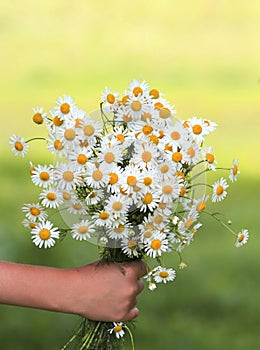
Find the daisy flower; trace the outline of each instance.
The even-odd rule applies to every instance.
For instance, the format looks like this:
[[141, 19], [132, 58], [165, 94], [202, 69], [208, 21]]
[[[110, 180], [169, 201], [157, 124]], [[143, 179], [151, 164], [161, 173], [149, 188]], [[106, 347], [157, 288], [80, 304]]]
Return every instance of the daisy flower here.
[[123, 150], [130, 146], [130, 145], [133, 141], [133, 137], [132, 133], [129, 129], [125, 128], [122, 126], [117, 126], [113, 129], [112, 134], [111, 141], [111, 145], [115, 145], [114, 144], [122, 146], [122, 150]]
[[176, 277], [176, 272], [172, 268], [168, 268], [168, 269], [161, 266], [159, 266], [153, 270], [153, 276], [156, 283], [166, 283], [170, 281], [174, 281]]
[[137, 167], [141, 169], [151, 169], [155, 167], [156, 167], [159, 155], [158, 149], [157, 148], [154, 144], [150, 143], [136, 143], [135, 146], [135, 153], [133, 157], [133, 160]]
[[49, 134], [49, 138], [45, 141], [47, 141], [47, 147], [48, 151], [55, 154], [59, 157], [63, 157], [66, 153], [67, 152], [64, 146], [64, 144], [60, 139], [59, 137], [53, 134]]
[[104, 146], [102, 145], [99, 150], [99, 154], [97, 158], [97, 161], [100, 162], [104, 162], [108, 165], [110, 165], [114, 163], [121, 163], [122, 161], [122, 150], [120, 146], [119, 145], [111, 146], [106, 145]]
[[86, 220], [82, 220], [78, 223], [75, 223], [72, 227], [71, 229], [72, 237], [77, 240], [81, 240], [79, 241], [85, 240], [91, 237], [92, 233], [95, 231], [95, 227], [90, 221]]
[[33, 112], [34, 113], [32, 118], [34, 123], [38, 124], [38, 125], [42, 124], [45, 119], [46, 121], [47, 114], [45, 113], [43, 113], [43, 108], [41, 107], [35, 107], [37, 108], [32, 108]]
[[185, 142], [187, 143], [183, 143], [184, 157], [184, 162], [189, 165], [196, 164], [198, 163], [201, 157], [200, 148], [198, 144], [194, 142]]
[[93, 205], [98, 203], [99, 202], [100, 202], [104, 195], [104, 193], [102, 189], [95, 189], [97, 190], [92, 190], [87, 196], [85, 200], [87, 205]]
[[124, 336], [125, 333], [123, 327], [123, 323], [121, 322], [113, 322], [113, 328], [107, 330], [110, 334], [114, 333], [117, 338], [118, 339], [119, 339]]
[[141, 254], [140, 253], [139, 249], [141, 248], [140, 245], [140, 240], [134, 235], [131, 234], [131, 230], [128, 235], [128, 237], [123, 237], [121, 241], [121, 248], [124, 254], [125, 254], [129, 257], [134, 258], [132, 257], [137, 257]]
[[130, 95], [127, 103], [125, 107], [126, 114], [132, 116], [135, 121], [140, 120], [141, 120], [142, 115], [146, 113], [147, 112], [149, 112], [150, 108], [145, 98], [141, 95], [136, 96], [132, 95], [131, 97]]
[[215, 161], [215, 156], [212, 150], [212, 147], [210, 146], [208, 146], [203, 149], [202, 154], [204, 156], [207, 163], [208, 170], [209, 169], [215, 171], [216, 171], [216, 167], [215, 166], [217, 163], [216, 159]]
[[183, 181], [178, 177], [177, 176], [173, 176], [171, 179], [163, 181], [160, 186], [162, 194], [160, 200], [165, 203], [170, 203], [172, 202], [179, 197]]
[[120, 239], [124, 237], [127, 238], [130, 229], [130, 225], [128, 224], [120, 224], [116, 227], [114, 227], [107, 230], [108, 234], [108, 237], [112, 239]]
[[119, 178], [119, 182], [122, 189], [128, 194], [134, 194], [137, 188], [141, 189], [143, 181], [143, 176], [141, 173], [140, 168], [139, 170], [136, 166], [130, 165], [125, 167], [121, 177]]
[[22, 222], [23, 226], [30, 229], [31, 230], [34, 228], [36, 228], [38, 223], [37, 222], [26, 219], [25, 218]]
[[119, 180], [122, 176], [123, 169], [114, 164], [113, 164], [108, 174], [109, 176], [109, 182], [107, 188], [108, 192], [115, 193], [121, 192], [120, 191], [120, 187]]
[[42, 222], [37, 225], [37, 227], [33, 228], [31, 232], [32, 238], [33, 243], [40, 248], [42, 247], [47, 248], [48, 248], [52, 247], [55, 243], [55, 239], [59, 239], [59, 233], [58, 228], [54, 227], [52, 223], [51, 222], [47, 220], [46, 222]]
[[72, 116], [75, 105], [74, 101], [72, 97], [68, 95], [64, 95], [63, 97], [58, 97], [58, 99], [56, 103], [57, 106], [53, 109], [52, 113], [56, 116], [58, 116], [60, 120], [65, 120]]
[[101, 96], [101, 99], [104, 104], [103, 110], [106, 112], [113, 112], [117, 106], [118, 104], [119, 98], [119, 94], [116, 92], [112, 91], [112, 89], [105, 87], [104, 91]]
[[54, 172], [54, 178], [58, 185], [58, 189], [69, 191], [76, 188], [76, 186], [81, 186], [82, 182], [81, 172], [69, 163], [61, 163], [56, 166]]
[[215, 130], [217, 126], [217, 124], [216, 123], [211, 121], [207, 119], [203, 119], [203, 123], [206, 127], [208, 131], [208, 133], [215, 131]]
[[229, 179], [230, 179], [232, 183], [233, 182], [237, 181], [237, 175], [241, 173], [240, 172], [238, 169], [238, 160], [236, 159], [234, 159], [232, 165], [232, 166], [230, 170]]
[[152, 211], [156, 208], [157, 208], [160, 201], [160, 194], [161, 194], [159, 190], [148, 190], [144, 192], [142, 191], [138, 192], [137, 196], [136, 197], [136, 206], [141, 209], [140, 210], [142, 213], [142, 211], [145, 212], [148, 210]]
[[66, 207], [68, 212], [75, 215], [83, 215], [87, 214], [87, 209], [84, 204], [84, 203], [78, 200], [74, 202], [72, 202], [66, 203]]
[[88, 185], [93, 188], [98, 189], [105, 186], [109, 183], [109, 177], [108, 172], [109, 174], [109, 168], [105, 162], [97, 166], [94, 164], [90, 167], [92, 168], [88, 170], [85, 175], [85, 180], [87, 184]]
[[129, 126], [131, 126], [134, 121], [134, 119], [133, 115], [130, 114], [129, 107], [128, 109], [125, 105], [121, 105], [115, 112], [115, 121], [120, 123], [124, 123], [128, 125]]
[[101, 134], [103, 130], [103, 128], [99, 122], [92, 119], [87, 114], [84, 119], [80, 124], [81, 128], [81, 137], [89, 142], [96, 137], [101, 137]]
[[126, 214], [129, 208], [131, 203], [130, 199], [126, 198], [121, 194], [120, 193], [115, 195], [110, 196], [106, 203], [105, 210], [106, 211], [110, 213], [116, 218], [120, 217], [121, 215]]
[[91, 158], [92, 154], [92, 153], [90, 150], [79, 147], [78, 147], [71, 152], [68, 157], [72, 166], [73, 166], [77, 169], [82, 171], [83, 170], [86, 168], [89, 168], [89, 159]]
[[51, 118], [47, 118], [46, 121], [46, 126], [51, 133], [54, 133], [59, 130], [59, 128], [63, 125], [65, 121], [58, 116], [54, 110], [51, 110], [50, 112]]
[[244, 229], [242, 229], [237, 235], [237, 239], [235, 245], [237, 248], [242, 246], [247, 243], [249, 237], [249, 233], [248, 230]]
[[187, 129], [183, 126], [181, 122], [177, 121], [172, 125], [168, 126], [168, 127], [165, 131], [165, 135], [167, 138], [169, 140], [174, 143], [178, 146], [182, 146], [183, 144], [183, 143], [187, 142], [189, 135], [189, 133]]
[[32, 182], [37, 186], [45, 188], [49, 187], [52, 183], [53, 185], [53, 168], [52, 166], [42, 165], [44, 166], [39, 165], [37, 166], [35, 166], [31, 176]]
[[29, 144], [24, 141], [24, 138], [21, 138], [15, 135], [14, 135], [10, 137], [10, 141], [9, 143], [11, 147], [13, 152], [16, 156], [19, 155], [22, 157], [26, 156], [25, 155], [28, 151], [29, 146], [27, 145]]
[[56, 208], [60, 206], [63, 202], [63, 197], [61, 192], [54, 188], [48, 188], [50, 189], [45, 189], [40, 195], [41, 203], [44, 207], [51, 208]]
[[65, 125], [61, 127], [57, 133], [57, 135], [61, 141], [65, 148], [70, 150], [80, 145], [80, 137], [77, 130], [74, 126], [75, 122], [72, 120], [71, 120], [65, 124]]
[[217, 181], [213, 184], [212, 202], [216, 202], [221, 201], [226, 197], [227, 193], [226, 189], [229, 187], [226, 180], [223, 177]]
[[31, 204], [26, 204], [22, 207], [22, 211], [24, 212], [27, 219], [33, 222], [40, 221], [44, 221], [48, 216], [44, 209], [42, 207], [39, 203], [33, 203]]
[[146, 255], [150, 257], [155, 258], [162, 255], [162, 253], [166, 252], [169, 248], [168, 243], [168, 239], [167, 239], [165, 234], [162, 234], [159, 233], [155, 234], [145, 242], [144, 248]]
[[140, 95], [144, 95], [148, 97], [149, 95], [149, 85], [144, 81], [134, 80], [132, 81], [131, 81], [128, 87], [129, 93], [135, 95], [133, 96], [137, 97]]
[[204, 122], [202, 118], [193, 117], [184, 122], [184, 126], [187, 127], [188, 130], [192, 136], [195, 140], [197, 142], [200, 144], [204, 141], [205, 136], [209, 133], [209, 129], [207, 126]]
[[96, 226], [104, 226], [108, 227], [113, 225], [114, 219], [111, 213], [108, 212], [104, 210], [101, 210], [93, 215], [93, 219], [95, 223]]

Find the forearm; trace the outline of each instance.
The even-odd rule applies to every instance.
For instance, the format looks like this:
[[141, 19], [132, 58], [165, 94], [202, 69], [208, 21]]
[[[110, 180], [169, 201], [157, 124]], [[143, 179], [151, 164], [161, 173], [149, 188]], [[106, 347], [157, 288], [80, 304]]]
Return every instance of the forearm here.
[[[47, 267], [17, 264], [6, 262], [0, 262], [0, 303], [5, 304], [30, 307], [56, 311], [60, 311], [61, 306], [60, 303], [60, 291], [66, 289], [65, 283], [69, 282], [67, 278], [64, 276], [66, 270]], [[67, 273], [66, 277], [69, 277]]]

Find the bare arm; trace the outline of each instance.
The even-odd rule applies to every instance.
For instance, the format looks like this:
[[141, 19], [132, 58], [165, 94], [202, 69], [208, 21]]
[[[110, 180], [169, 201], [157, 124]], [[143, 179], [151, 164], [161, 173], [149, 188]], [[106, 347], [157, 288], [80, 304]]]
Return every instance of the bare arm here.
[[136, 261], [129, 264], [123, 265], [124, 274], [119, 266], [114, 264], [102, 265], [97, 262], [77, 268], [67, 269], [63, 269], [39, 266], [17, 264], [6, 262], [0, 262], [0, 304], [5, 304], [30, 307], [53, 311], [78, 314], [88, 318], [103, 321], [125, 321], [136, 317], [140, 311], [136, 308], [137, 300], [137, 295], [143, 290], [143, 283], [140, 279], [146, 272], [146, 268], [144, 263], [140, 261]]

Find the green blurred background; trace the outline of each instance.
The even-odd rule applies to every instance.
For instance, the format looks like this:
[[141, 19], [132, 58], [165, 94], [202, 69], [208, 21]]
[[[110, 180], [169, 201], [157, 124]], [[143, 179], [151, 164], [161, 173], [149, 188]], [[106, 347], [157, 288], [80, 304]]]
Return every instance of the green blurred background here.
[[[233, 221], [234, 229], [248, 228], [251, 234], [249, 243], [241, 249], [234, 248], [234, 239], [226, 230], [212, 219], [205, 217], [203, 226], [193, 244], [184, 251], [184, 259], [189, 268], [178, 272], [175, 284], [162, 286], [155, 292], [144, 291], [139, 300], [141, 313], [136, 323], [136, 350], [158, 349], [199, 350], [212, 349], [246, 350], [260, 348], [260, 306], [259, 257], [260, 241], [258, 236], [260, 183], [259, 142], [260, 119], [260, 4], [258, 0], [245, 1], [225, 0], [142, 1], [132, 0], [97, 1], [39, 0], [10, 1], [4, 0], [0, 2], [0, 51], [1, 55], [0, 76], [0, 115], [1, 119], [0, 138], [0, 203], [1, 207], [0, 236], [0, 258], [4, 260], [61, 267], [78, 266], [97, 258], [96, 247], [68, 239], [48, 251], [40, 250], [31, 243], [28, 233], [22, 226], [21, 205], [37, 200], [36, 193], [27, 173], [28, 162], [44, 163], [51, 160], [42, 143], [37, 143], [25, 159], [15, 158], [8, 147], [9, 136], [15, 133], [24, 137], [41, 136], [46, 130], [31, 123], [31, 107], [42, 106], [46, 109], [52, 108], [57, 97], [65, 93], [73, 96], [78, 106], [90, 112], [98, 108], [103, 87], [108, 86], [120, 92], [135, 78], [143, 79], [166, 94], [168, 100], [175, 104], [179, 119], [195, 116], [211, 119], [220, 125], [217, 130], [206, 142], [214, 147], [219, 165], [230, 166], [233, 158], [239, 158], [241, 172], [238, 182], [231, 187], [226, 201], [217, 206], [211, 205], [211, 210], [220, 209]], [[1, 305], [0, 310], [0, 350], [59, 350], [77, 323], [79, 317]], [[178, 262], [175, 256], [169, 256], [167, 264], [177, 266]]]

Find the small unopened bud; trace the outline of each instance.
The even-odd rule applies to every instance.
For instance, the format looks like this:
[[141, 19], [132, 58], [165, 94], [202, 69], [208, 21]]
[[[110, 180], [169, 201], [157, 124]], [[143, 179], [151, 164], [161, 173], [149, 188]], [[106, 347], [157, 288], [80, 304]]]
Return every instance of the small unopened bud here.
[[179, 264], [179, 268], [182, 269], [186, 268], [187, 266], [183, 261]]

